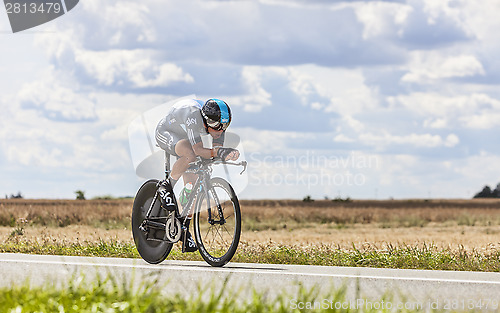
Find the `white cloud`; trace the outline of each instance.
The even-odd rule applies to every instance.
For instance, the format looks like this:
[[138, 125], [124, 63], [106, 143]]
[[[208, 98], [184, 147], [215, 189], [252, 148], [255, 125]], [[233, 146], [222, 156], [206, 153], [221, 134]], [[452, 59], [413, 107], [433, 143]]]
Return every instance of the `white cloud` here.
[[453, 147], [459, 143], [458, 137], [454, 134], [450, 134], [444, 140], [440, 135], [424, 134], [417, 134], [413, 133], [408, 135], [394, 135], [384, 132], [381, 135], [369, 133], [364, 133], [359, 135], [359, 140], [365, 144], [377, 148], [383, 148], [392, 145], [407, 145], [419, 148], [433, 148], [442, 146]]
[[[309, 73], [305, 73], [299, 68], [291, 68], [289, 75], [289, 88], [298, 96], [299, 96], [303, 104], [309, 104], [309, 97], [310, 97], [318, 93], [317, 86], [314, 85], [314, 77]], [[322, 104], [318, 102], [314, 102], [316, 107], [322, 106]]]
[[[236, 100], [235, 102], [238, 106], [238, 103], [243, 103], [244, 105], [245, 111], [255, 112], [259, 112], [265, 107], [271, 105], [271, 94], [263, 88], [261, 83], [264, 73], [266, 69], [260, 67], [254, 66], [246, 66], [242, 68], [241, 76], [242, 74], [242, 80], [245, 86], [246, 95], [240, 98], [240, 101]], [[270, 70], [273, 71], [272, 67]]]
[[337, 134], [333, 139], [333, 141], [337, 142], [350, 143], [355, 142], [355, 140], [354, 139], [347, 136], [343, 134]]
[[86, 11], [97, 18], [96, 20], [105, 21], [107, 26], [111, 31], [109, 43], [113, 46], [121, 44], [123, 40], [127, 40], [131, 37], [138, 42], [154, 42], [157, 38], [157, 34], [155, 29], [150, 20], [151, 11], [149, 7], [146, 3], [140, 3], [133, 1], [120, 1], [103, 6], [101, 2], [93, 0], [88, 0], [81, 3], [81, 9]]
[[435, 80], [448, 78], [473, 76], [478, 75], [484, 75], [485, 71], [482, 65], [476, 57], [472, 55], [444, 56], [440, 53], [418, 51], [411, 54], [412, 58], [409, 64], [409, 72], [400, 79], [404, 82], [421, 83], [430, 83], [435, 82]]
[[452, 167], [454, 171], [469, 179], [473, 183], [468, 186], [474, 187], [478, 192], [486, 184], [490, 184], [494, 186], [499, 183], [498, 172], [492, 170], [493, 166], [500, 163], [500, 156], [489, 153], [485, 151], [479, 151], [478, 153], [463, 159], [456, 160], [452, 160]]
[[356, 119], [351, 116], [347, 115], [342, 118], [350, 128], [356, 132], [360, 132], [364, 130], [365, 130], [365, 128], [364, 124], [360, 121]]
[[75, 53], [75, 61], [84, 68], [87, 73], [98, 81], [98, 83], [106, 86], [115, 85], [122, 85], [129, 81], [132, 88], [142, 88], [167, 86], [172, 83], [179, 82], [192, 83], [194, 80], [192, 76], [184, 72], [182, 68], [172, 63], [162, 63], [154, 60], [152, 51], [134, 50], [119, 50], [95, 51], [77, 50]]
[[[308, 3], [298, 6], [285, 6], [253, 1], [186, 1], [182, 2], [149, 0], [140, 2], [110, 0], [104, 6], [97, 1], [91, 0], [79, 6], [78, 14], [73, 14], [71, 20], [63, 19], [53, 26], [53, 30], [59, 34], [73, 28], [73, 34], [68, 39], [78, 44], [82, 50], [105, 51], [110, 49], [123, 50], [155, 50], [163, 55], [158, 61], [178, 64], [181, 59], [206, 64], [223, 63], [247, 65], [288, 65], [305, 64], [342, 65], [348, 62], [352, 64], [373, 64], [380, 60], [384, 62], [392, 57], [399, 57], [394, 47], [388, 47], [375, 41], [365, 41], [362, 37], [362, 25], [355, 19], [355, 12], [352, 7], [340, 5], [312, 5]], [[342, 32], [330, 32], [326, 29], [342, 29]]]
[[131, 121], [137, 116], [137, 112], [127, 107], [119, 108], [101, 107], [97, 107], [97, 113], [100, 119], [108, 124], [110, 128], [106, 129], [100, 134], [99, 138], [112, 142], [113, 141], [124, 141], [128, 140], [128, 127]]
[[351, 4], [354, 8], [358, 19], [364, 24], [363, 39], [380, 38], [388, 37], [390, 35], [395, 36], [400, 35], [402, 31], [409, 14], [414, 10], [410, 5], [386, 2], [383, 2], [360, 2]]
[[459, 6], [450, 4], [451, 1], [442, 1], [422, 0], [424, 5], [423, 10], [427, 15], [428, 22], [431, 24], [435, 24], [438, 19], [444, 16], [448, 18], [453, 19], [454, 22], [459, 23], [461, 20], [461, 11]]
[[448, 126], [448, 121], [444, 118], [429, 118], [424, 121], [423, 126], [427, 128], [432, 128], [436, 129], [445, 128]]
[[61, 162], [63, 154], [61, 150], [56, 148], [45, 148], [40, 144], [33, 144], [28, 148], [17, 146], [11, 146], [7, 147], [5, 153], [7, 160], [11, 162], [14, 161], [18, 164], [25, 166], [50, 167], [56, 167], [65, 166]]
[[324, 108], [324, 112], [329, 113], [333, 112], [342, 115], [352, 115], [367, 110], [376, 108], [378, 104], [378, 96], [377, 91], [369, 87], [365, 84], [365, 79], [361, 70], [355, 69], [328, 68], [309, 65], [304, 66], [290, 67], [289, 85], [292, 91], [296, 93], [301, 99], [303, 104], [310, 105], [314, 102], [317, 108], [320, 102], [311, 100], [318, 96], [322, 98]]
[[[232, 131], [236, 132], [242, 139], [245, 146], [245, 151], [250, 152], [258, 152], [262, 153], [264, 151], [267, 153], [278, 153], [284, 151], [284, 149], [287, 149], [286, 144], [289, 138], [295, 136], [302, 135], [297, 133], [292, 133], [281, 131], [277, 131], [261, 130], [250, 128], [239, 128], [235, 129], [232, 129]], [[263, 137], [267, 140], [262, 140]]]
[[418, 168], [420, 164], [418, 157], [406, 154], [397, 154], [393, 155], [379, 156], [382, 165], [379, 170], [378, 177], [380, 183], [380, 187], [390, 187], [404, 184], [408, 188], [412, 188], [409, 186], [416, 186], [419, 182], [418, 178], [414, 176], [412, 169]]
[[[50, 69], [41, 76], [39, 81], [25, 84], [16, 96], [1, 96], [0, 103], [3, 113], [0, 118], [2, 126], [0, 130], [0, 158], [4, 158], [11, 168], [24, 168], [26, 172], [35, 169], [39, 176], [44, 171], [49, 171], [57, 175], [96, 177], [103, 173], [122, 172], [128, 167], [133, 172], [126, 143], [128, 122], [137, 115], [137, 110], [132, 110], [129, 102], [136, 104], [148, 104], [150, 96], [118, 96], [88, 93], [75, 82], [56, 71]], [[152, 104], [159, 103], [157, 98]], [[18, 179], [23, 179], [21, 173]]]
[[312, 102], [311, 104], [311, 108], [315, 110], [322, 110], [325, 106], [325, 105], [319, 102]]
[[430, 14], [430, 19], [436, 16], [442, 12], [461, 25], [464, 30], [483, 44], [489, 45], [492, 37], [498, 37], [497, 33], [490, 30], [500, 27], [500, 21], [496, 18], [495, 18], [500, 10], [500, 3], [495, 0], [486, 0], [482, 1], [480, 6], [470, 1], [465, 0], [453, 1], [438, 1], [426, 0], [426, 5]]
[[480, 129], [489, 129], [500, 126], [500, 113], [496, 112], [492, 112], [486, 111], [488, 112], [483, 112], [479, 114], [473, 114], [475, 115], [461, 117], [460, 120], [464, 126], [469, 128]]
[[467, 95], [447, 96], [443, 94], [419, 92], [404, 96], [392, 97], [388, 99], [391, 105], [396, 107], [400, 105], [417, 114], [426, 117], [423, 123], [424, 127], [436, 128], [453, 127], [461, 126], [469, 128], [475, 128], [488, 129], [499, 125], [498, 112], [500, 108], [500, 101], [486, 94], [478, 93]]
[[47, 118], [55, 120], [78, 121], [85, 121], [97, 119], [95, 112], [95, 101], [91, 95], [78, 93], [76, 85], [62, 83], [59, 78], [55, 76], [54, 72], [51, 70], [44, 74], [44, 79], [31, 83], [27, 83], [19, 92], [19, 100], [22, 108], [35, 110]]
[[449, 134], [444, 141], [444, 146], [449, 147], [453, 147], [460, 143], [460, 140], [458, 136], [454, 134]]

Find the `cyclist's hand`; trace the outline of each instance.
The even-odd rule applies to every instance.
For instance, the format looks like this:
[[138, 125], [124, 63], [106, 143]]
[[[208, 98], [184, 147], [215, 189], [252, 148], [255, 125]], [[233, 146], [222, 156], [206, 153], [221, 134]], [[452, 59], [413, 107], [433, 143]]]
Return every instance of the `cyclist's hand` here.
[[218, 149], [217, 154], [218, 157], [225, 161], [232, 160], [234, 161], [238, 159], [240, 154], [238, 150], [231, 148], [224, 148], [222, 147]]
[[[230, 153], [228, 157], [229, 157], [229, 160], [235, 161], [239, 158], [240, 154], [238, 150], [235, 149], [235, 150]], [[227, 158], [226, 160], [228, 160]]]

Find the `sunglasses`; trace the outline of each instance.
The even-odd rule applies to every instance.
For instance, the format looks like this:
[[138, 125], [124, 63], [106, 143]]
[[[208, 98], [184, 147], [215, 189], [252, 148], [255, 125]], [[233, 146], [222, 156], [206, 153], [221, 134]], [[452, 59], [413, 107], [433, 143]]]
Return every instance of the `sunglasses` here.
[[207, 125], [211, 128], [217, 131], [224, 131], [228, 128], [229, 124], [230, 123], [223, 123], [216, 121], [212, 121], [214, 120], [207, 119]]

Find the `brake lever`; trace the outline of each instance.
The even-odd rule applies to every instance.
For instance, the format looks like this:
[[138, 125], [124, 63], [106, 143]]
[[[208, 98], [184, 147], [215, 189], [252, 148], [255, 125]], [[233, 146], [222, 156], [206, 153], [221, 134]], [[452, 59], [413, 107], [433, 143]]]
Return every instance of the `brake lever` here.
[[247, 166], [247, 161], [241, 161], [241, 165], [244, 167], [242, 171], [240, 173], [241, 176], [246, 170]]

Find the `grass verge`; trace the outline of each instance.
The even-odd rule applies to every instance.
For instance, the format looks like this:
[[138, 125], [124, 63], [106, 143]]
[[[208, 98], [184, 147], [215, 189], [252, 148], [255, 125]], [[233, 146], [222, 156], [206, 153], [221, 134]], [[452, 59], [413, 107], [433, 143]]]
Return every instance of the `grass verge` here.
[[[500, 272], [500, 251], [494, 250], [487, 252], [445, 249], [433, 245], [411, 246], [388, 246], [382, 249], [371, 247], [358, 248], [354, 246], [350, 249], [342, 249], [330, 246], [292, 246], [276, 244], [271, 242], [264, 244], [249, 244], [242, 241], [232, 262], [283, 264], [365, 267], [440, 270], [471, 271]], [[108, 241], [88, 242], [65, 242], [46, 240], [41, 242], [16, 238], [0, 244], [0, 253], [16, 253], [81, 256], [139, 258], [140, 257], [133, 243], [112, 240]], [[199, 253], [181, 253], [179, 245], [175, 245], [168, 259], [183, 260], [202, 260]]]
[[[396, 300], [390, 295], [386, 295], [380, 299], [365, 299], [361, 298], [354, 300], [346, 298], [346, 288], [333, 289], [325, 295], [320, 295], [316, 289], [307, 289], [299, 285], [299, 289], [295, 295], [290, 295], [283, 292], [275, 297], [271, 298], [254, 290], [250, 297], [242, 297], [225, 285], [217, 290], [210, 288], [199, 288], [197, 292], [190, 295], [172, 294], [163, 294], [164, 288], [157, 282], [149, 282], [133, 288], [133, 282], [119, 282], [111, 277], [104, 279], [100, 278], [89, 284], [82, 278], [71, 279], [67, 288], [57, 288], [50, 284], [34, 287], [27, 284], [17, 286], [0, 288], [0, 311], [16, 313], [33, 312], [77, 312], [81, 313], [92, 312], [146, 312], [151, 313], [160, 312], [164, 313], [173, 312], [230, 312], [234, 313], [261, 312], [401, 312], [424, 312], [429, 310], [425, 302], [414, 302], [403, 300]], [[445, 312], [445, 310], [437, 309], [432, 312]], [[490, 311], [497, 309], [492, 307]]]
[[233, 260], [237, 262], [248, 262], [282, 264], [291, 264], [356, 267], [367, 267], [409, 269], [470, 271], [479, 271], [496, 272], [500, 271], [500, 251], [483, 252], [475, 251], [469, 252], [464, 249], [452, 250], [425, 244], [420, 246], [400, 246], [396, 247], [390, 245], [383, 249], [371, 247], [358, 248], [354, 246], [350, 249], [342, 249], [330, 246], [310, 246], [302, 247], [298, 246], [276, 245], [271, 244], [249, 245], [242, 244]]

